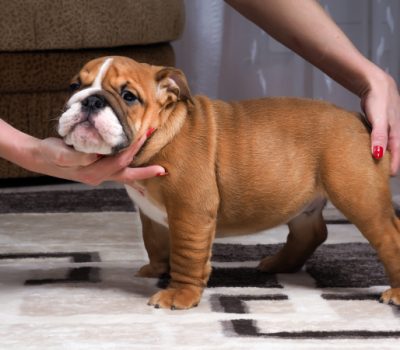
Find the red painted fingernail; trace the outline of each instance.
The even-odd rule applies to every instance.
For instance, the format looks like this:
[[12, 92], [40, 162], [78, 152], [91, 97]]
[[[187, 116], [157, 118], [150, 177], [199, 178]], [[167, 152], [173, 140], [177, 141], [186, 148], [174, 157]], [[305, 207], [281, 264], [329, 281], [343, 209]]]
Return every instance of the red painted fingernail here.
[[146, 136], [147, 138], [151, 136], [154, 132], [156, 129], [152, 127], [150, 128], [149, 128], [146, 134]]
[[373, 155], [375, 159], [379, 159], [383, 157], [383, 147], [379, 146], [374, 146], [373, 149]]
[[156, 174], [157, 177], [164, 176], [168, 175], [168, 172], [160, 173], [162, 172]]

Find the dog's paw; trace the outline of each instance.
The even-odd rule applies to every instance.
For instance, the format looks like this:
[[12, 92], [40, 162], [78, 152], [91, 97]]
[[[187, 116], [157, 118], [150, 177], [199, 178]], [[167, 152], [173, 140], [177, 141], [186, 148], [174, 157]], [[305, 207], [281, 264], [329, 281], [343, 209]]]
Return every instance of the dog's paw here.
[[172, 310], [181, 309], [188, 309], [197, 306], [200, 301], [203, 289], [195, 286], [189, 286], [191, 287], [173, 288], [169, 288], [165, 290], [160, 291], [152, 296], [147, 304], [153, 306], [156, 308], [167, 308]]
[[157, 278], [162, 276], [168, 273], [168, 267], [163, 265], [162, 265], [155, 267], [150, 264], [147, 264], [143, 266], [136, 272], [135, 276], [139, 277], [150, 278]]
[[383, 293], [382, 294], [380, 298], [380, 302], [387, 304], [393, 305], [400, 306], [400, 288], [393, 288], [389, 289]]
[[258, 270], [263, 272], [272, 274], [279, 273], [291, 273], [299, 271], [302, 267], [302, 264], [289, 263], [286, 261], [279, 258], [279, 255], [276, 255], [272, 256], [268, 256], [261, 260], [257, 268]]

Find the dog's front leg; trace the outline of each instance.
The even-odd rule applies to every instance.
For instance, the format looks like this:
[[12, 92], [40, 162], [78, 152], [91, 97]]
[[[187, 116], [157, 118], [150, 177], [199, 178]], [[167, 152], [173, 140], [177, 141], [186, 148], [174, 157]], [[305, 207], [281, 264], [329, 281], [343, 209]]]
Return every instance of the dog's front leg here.
[[170, 270], [171, 280], [168, 288], [157, 293], [150, 298], [149, 304], [157, 307], [175, 309], [187, 309], [195, 306], [199, 303], [203, 290], [206, 286], [211, 270], [210, 259], [212, 242], [215, 234], [216, 222], [216, 215], [208, 213], [209, 214], [179, 209], [176, 215], [169, 215], [170, 237]]
[[142, 231], [144, 244], [149, 258], [149, 264], [143, 265], [135, 275], [139, 277], [160, 277], [165, 274], [169, 273], [169, 232], [167, 228], [153, 221], [141, 212], [140, 211], [140, 216], [142, 224]]

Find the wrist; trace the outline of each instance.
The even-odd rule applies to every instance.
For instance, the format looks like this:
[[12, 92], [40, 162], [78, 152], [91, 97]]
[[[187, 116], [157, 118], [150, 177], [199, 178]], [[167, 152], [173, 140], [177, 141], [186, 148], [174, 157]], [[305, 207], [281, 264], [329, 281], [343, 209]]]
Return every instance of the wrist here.
[[39, 173], [43, 171], [43, 166], [45, 162], [40, 150], [40, 144], [41, 140], [27, 134], [26, 143], [23, 151], [25, 156], [23, 158], [27, 160], [23, 167], [35, 172], [39, 172]]
[[392, 90], [395, 91], [397, 90], [397, 85], [394, 79], [387, 73], [379, 67], [368, 60], [369, 65], [362, 71], [362, 78], [357, 90], [355, 93], [362, 99], [366, 97], [370, 93], [374, 91], [379, 91], [382, 93], [387, 93]]
[[42, 148], [42, 144], [43, 140], [34, 137], [26, 134], [23, 134], [23, 147], [16, 147], [16, 155], [15, 160], [11, 160], [16, 164], [30, 171], [35, 172], [41, 174], [53, 176], [62, 177], [61, 172], [59, 175], [59, 170], [57, 165], [51, 163], [48, 158], [43, 152]]
[[36, 139], [31, 136], [20, 131], [16, 129], [2, 120], [0, 120], [0, 157], [1, 157], [20, 166], [25, 167], [30, 163], [30, 159], [34, 156], [35, 143]]
[[26, 134], [22, 134], [18, 142], [14, 144], [13, 154], [12, 155], [13, 159], [9, 159], [9, 160], [22, 167], [30, 171], [36, 172], [40, 172], [44, 162], [42, 157], [40, 153], [39, 146], [40, 140], [32, 136]]

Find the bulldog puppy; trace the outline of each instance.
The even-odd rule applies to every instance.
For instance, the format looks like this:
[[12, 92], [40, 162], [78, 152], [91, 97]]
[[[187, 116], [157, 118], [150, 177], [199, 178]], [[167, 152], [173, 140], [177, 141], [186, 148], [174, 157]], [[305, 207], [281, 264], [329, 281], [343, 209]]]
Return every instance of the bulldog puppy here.
[[141, 64], [125, 57], [107, 57], [89, 61], [73, 81], [72, 87], [76, 90], [68, 101], [64, 112], [59, 119], [58, 131], [66, 143], [83, 152], [113, 154], [135, 142], [147, 133], [149, 137], [131, 164], [136, 167], [157, 163], [167, 169], [168, 175], [138, 182], [126, 189], [140, 209], [144, 241], [150, 262], [139, 270], [138, 276], [153, 277], [169, 272], [171, 278], [169, 287], [150, 297], [149, 304], [159, 308], [186, 309], [198, 305], [210, 274], [211, 248], [215, 235], [252, 233], [287, 223], [290, 229], [286, 244], [275, 256], [267, 257], [260, 262], [259, 269], [268, 273], [296, 272], [327, 236], [327, 230], [321, 213], [327, 198], [362, 232], [376, 250], [387, 272], [391, 288], [382, 294], [381, 301], [400, 305], [400, 243], [399, 222], [392, 207], [389, 185], [389, 155], [377, 162], [370, 154], [370, 132], [360, 116], [324, 102], [290, 98], [269, 98], [228, 103], [201, 96], [192, 97], [183, 73], [176, 69]]

